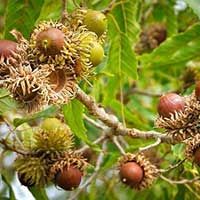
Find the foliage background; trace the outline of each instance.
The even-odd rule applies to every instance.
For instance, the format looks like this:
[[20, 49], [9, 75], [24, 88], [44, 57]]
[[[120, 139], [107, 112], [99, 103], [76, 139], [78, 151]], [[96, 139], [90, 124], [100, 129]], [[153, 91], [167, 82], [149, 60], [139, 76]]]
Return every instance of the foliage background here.
[[[200, 3], [196, 0], [157, 0], [153, 1], [149, 0], [121, 0], [107, 16], [109, 24], [108, 29], [108, 41], [105, 47], [105, 57], [104, 62], [95, 70], [98, 72], [96, 76], [90, 80], [92, 87], [85, 82], [81, 83], [81, 87], [95, 98], [97, 102], [104, 106], [108, 111], [116, 114], [123, 123], [128, 127], [135, 127], [141, 130], [152, 130], [154, 127], [154, 121], [157, 115], [156, 107], [159, 95], [168, 91], [178, 91], [182, 94], [187, 94], [192, 91], [195, 78], [192, 73], [193, 69], [199, 71], [200, 41], [200, 25], [199, 21], [200, 13]], [[182, 184], [180, 185], [170, 184], [160, 179], [159, 178], [151, 188], [141, 192], [136, 192], [122, 185], [118, 179], [117, 172], [113, 170], [116, 166], [116, 162], [120, 154], [117, 148], [110, 142], [107, 147], [107, 151], [98, 179], [94, 180], [88, 189], [81, 193], [78, 199], [84, 200], [103, 199], [121, 200], [132, 199], [173, 199], [178, 200], [194, 198], [200, 200], [199, 190], [200, 186], [199, 182], [191, 184]], [[22, 32], [25, 37], [28, 38], [33, 28], [40, 20], [59, 19], [61, 11], [61, 0], [31, 0], [27, 1], [19, 0], [0, 0], [0, 38], [13, 39], [9, 31], [14, 28]], [[2, 150], [0, 155], [0, 168], [1, 172], [0, 185], [0, 199], [33, 199], [33, 195], [37, 199], [41, 200], [50, 199], [65, 199], [71, 194], [57, 189], [52, 185], [45, 189], [41, 188], [34, 188], [30, 191], [26, 188], [20, 185], [12, 168], [13, 154]], [[102, 133], [83, 119], [83, 113], [89, 114], [82, 104], [75, 100], [63, 107], [63, 112], [66, 120], [76, 135], [77, 147], [85, 143], [90, 144]], [[139, 40], [139, 35], [142, 30], [154, 23], [162, 23], [166, 25], [167, 31], [167, 39], [157, 48], [139, 55], [134, 51], [134, 47]], [[157, 158], [157, 161], [162, 168], [166, 168], [184, 158], [183, 151], [183, 145], [178, 144], [173, 146], [168, 144], [162, 144], [154, 150], [150, 152], [150, 155]], [[198, 168], [186, 161], [183, 165], [167, 174], [167, 177], [174, 179], [194, 177], [198, 175]], [[3, 90], [0, 95], [0, 112], [2, 116], [8, 111], [16, 109], [16, 103], [6, 96]], [[153, 142], [136, 139], [125, 138], [128, 144], [126, 151], [133, 152], [139, 148], [147, 145]], [[50, 109], [30, 117], [26, 116], [22, 121], [15, 119], [15, 125], [19, 125], [24, 122], [41, 117], [45, 117], [57, 113], [56, 107], [51, 107]], [[88, 8], [100, 10], [105, 9], [111, 1], [107, 0], [90, 0], [85, 2]], [[71, 12], [75, 7], [72, 1], [68, 0], [68, 12]], [[0, 137], [3, 137], [6, 127], [2, 123], [1, 128]]]

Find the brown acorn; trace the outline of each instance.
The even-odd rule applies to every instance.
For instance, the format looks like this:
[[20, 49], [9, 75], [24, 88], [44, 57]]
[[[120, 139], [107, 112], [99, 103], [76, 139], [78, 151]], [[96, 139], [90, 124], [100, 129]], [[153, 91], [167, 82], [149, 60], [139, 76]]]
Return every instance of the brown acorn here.
[[78, 187], [81, 181], [82, 176], [82, 172], [77, 168], [73, 166], [68, 166], [70, 167], [65, 166], [67, 167], [64, 167], [62, 171], [58, 172], [55, 178], [55, 181], [57, 185], [65, 190], [72, 190]]
[[200, 82], [199, 80], [196, 84], [195, 89], [195, 95], [198, 100], [200, 100]]
[[125, 163], [121, 166], [120, 171], [120, 177], [122, 182], [132, 187], [133, 186], [139, 184], [143, 178], [143, 169], [135, 162], [129, 162]]
[[17, 47], [17, 43], [9, 40], [0, 40], [0, 59], [2, 56], [5, 60], [6, 59], [12, 55], [12, 52], [15, 52]]
[[163, 117], [170, 118], [170, 116], [176, 112], [184, 111], [185, 105], [184, 99], [180, 96], [177, 94], [173, 93], [169, 93], [162, 96], [161, 97], [158, 104], [158, 111], [159, 115]]
[[36, 41], [36, 45], [40, 51], [47, 55], [55, 55], [59, 53], [62, 49], [64, 45], [64, 35], [62, 31], [56, 28], [48, 28], [48, 29], [41, 32], [37, 35]]
[[153, 165], [142, 153], [134, 154], [128, 153], [121, 158], [120, 157], [119, 164], [119, 175], [122, 182], [132, 188], [137, 190], [141, 190], [146, 188], [150, 186], [156, 178], [158, 174], [158, 171], [155, 165]]

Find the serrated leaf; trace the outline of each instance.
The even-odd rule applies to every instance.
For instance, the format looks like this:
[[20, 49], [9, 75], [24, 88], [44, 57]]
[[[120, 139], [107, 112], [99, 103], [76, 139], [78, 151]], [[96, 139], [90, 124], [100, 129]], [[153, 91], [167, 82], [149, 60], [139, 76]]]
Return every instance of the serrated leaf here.
[[186, 3], [192, 8], [194, 12], [199, 18], [200, 20], [200, 4], [199, 0], [185, 0]]
[[79, 138], [84, 141], [84, 142], [89, 143], [89, 141], [86, 134], [86, 130], [83, 119], [83, 113], [84, 109], [82, 104], [77, 100], [74, 100], [69, 103], [63, 106], [63, 109], [64, 117], [67, 123], [70, 127], [71, 128], [73, 133]]
[[52, 106], [42, 111], [36, 113], [30, 116], [27, 116], [23, 118], [15, 118], [13, 122], [14, 126], [17, 127], [22, 124], [26, 122], [27, 122], [37, 119], [41, 118], [45, 118], [54, 116], [59, 109], [57, 106]]
[[200, 56], [200, 39], [199, 35], [200, 29], [200, 25], [198, 22], [185, 32], [172, 37], [168, 39], [152, 52], [152, 53], [141, 56], [142, 65], [146, 67], [155, 68], [159, 70], [163, 70], [162, 66], [163, 67], [175, 65], [189, 61], [196, 58], [196, 57]]
[[166, 17], [166, 21], [167, 33], [168, 37], [173, 35], [177, 34], [178, 28], [177, 20], [177, 16], [175, 12], [174, 5], [174, 3], [168, 2], [168, 3], [165, 7], [164, 5], [164, 10]]
[[34, 187], [30, 187], [28, 188], [29, 190], [35, 198], [37, 200], [49, 200], [45, 190], [44, 188]]
[[133, 79], [137, 79], [137, 63], [135, 55], [130, 45], [130, 43], [128, 37], [124, 34], [123, 33], [121, 34], [116, 36], [111, 42], [109, 53], [109, 57], [108, 61], [107, 66], [108, 71], [113, 73], [114, 75], [115, 73], [121, 76], [124, 74], [125, 74], [131, 78]]
[[[126, 34], [130, 41], [130, 43], [133, 43], [136, 39], [139, 33], [139, 25], [137, 21], [138, 3], [140, 2], [137, 0], [128, 0], [130, 1], [126, 1], [119, 3], [119, 5], [114, 8], [112, 14], [115, 20], [115, 23], [117, 23], [119, 28], [118, 32], [119, 31], [125, 34]], [[110, 28], [109, 33], [110, 34], [112, 34], [112, 37], [116, 35], [116, 34], [115, 30], [111, 30]]]
[[44, 0], [31, 0], [27, 1], [21, 0], [8, 0], [6, 13], [5, 18], [5, 22], [4, 37], [8, 39], [12, 38], [11, 34], [9, 33], [12, 29], [16, 29], [21, 32], [24, 36], [25, 38], [29, 38], [30, 33], [32, 30], [38, 17], [39, 17], [42, 6], [43, 6]]

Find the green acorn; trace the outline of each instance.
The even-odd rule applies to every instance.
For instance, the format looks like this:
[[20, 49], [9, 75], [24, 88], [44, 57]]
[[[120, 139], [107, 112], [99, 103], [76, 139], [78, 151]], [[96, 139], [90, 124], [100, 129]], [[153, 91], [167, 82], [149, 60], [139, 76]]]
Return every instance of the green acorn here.
[[67, 125], [63, 123], [59, 120], [55, 118], [46, 118], [41, 125], [41, 128], [37, 129], [36, 130], [34, 134], [34, 139], [35, 143], [34, 148], [36, 151], [49, 152], [55, 153], [58, 152], [63, 152], [70, 149], [73, 143], [72, 140], [72, 134], [70, 129]]

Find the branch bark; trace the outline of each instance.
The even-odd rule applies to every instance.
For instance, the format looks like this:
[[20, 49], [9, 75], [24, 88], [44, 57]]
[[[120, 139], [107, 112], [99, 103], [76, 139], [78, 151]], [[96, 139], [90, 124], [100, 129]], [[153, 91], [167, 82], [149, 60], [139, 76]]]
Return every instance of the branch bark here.
[[87, 107], [91, 114], [100, 120], [107, 126], [113, 129], [113, 133], [116, 135], [129, 136], [133, 138], [152, 139], [160, 139], [162, 143], [163, 142], [172, 144], [176, 143], [173, 138], [168, 135], [164, 134], [154, 131], [143, 131], [133, 128], [126, 128], [118, 119], [115, 115], [107, 113], [104, 108], [103, 108], [95, 102], [94, 98], [88, 95], [83, 91], [79, 88], [78, 89], [76, 98]]

